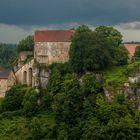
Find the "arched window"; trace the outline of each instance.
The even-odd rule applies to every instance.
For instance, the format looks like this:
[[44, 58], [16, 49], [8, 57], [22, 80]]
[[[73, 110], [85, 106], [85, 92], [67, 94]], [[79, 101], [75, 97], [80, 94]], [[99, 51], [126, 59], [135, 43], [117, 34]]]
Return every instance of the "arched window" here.
[[29, 78], [29, 85], [32, 85], [32, 74], [33, 76], [32, 72], [32, 68], [29, 68], [29, 76], [28, 74]]
[[25, 70], [23, 73], [23, 84], [27, 84], [27, 72]]

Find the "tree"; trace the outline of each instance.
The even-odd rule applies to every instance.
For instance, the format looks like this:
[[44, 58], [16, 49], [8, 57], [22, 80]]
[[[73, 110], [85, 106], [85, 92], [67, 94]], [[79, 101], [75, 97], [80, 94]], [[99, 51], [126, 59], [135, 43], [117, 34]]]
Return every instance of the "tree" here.
[[40, 140], [41, 136], [41, 124], [38, 118], [36, 117], [34, 117], [31, 121], [30, 129], [32, 138], [32, 140]]
[[9, 91], [7, 91], [4, 99], [2, 103], [2, 107], [4, 111], [13, 111], [18, 110], [22, 108], [22, 103], [26, 88], [25, 90], [25, 87], [27, 86], [23, 85], [15, 85], [17, 86], [13, 86]]
[[13, 59], [15, 59], [17, 55], [16, 52], [16, 45], [6, 44], [0, 44], [0, 67], [5, 68], [7, 68], [11, 67], [11, 62], [12, 64]]
[[[85, 59], [87, 59], [86, 56], [89, 51], [88, 46], [89, 48], [92, 44], [93, 40], [92, 37], [93, 39], [93, 34], [92, 30], [87, 27], [88, 26], [83, 25], [79, 27], [76, 31], [72, 39], [72, 43], [69, 54], [70, 58], [69, 61], [71, 69], [75, 72], [83, 72], [85, 68], [84, 67], [84, 63]], [[89, 61], [91, 60], [88, 60], [88, 62]], [[89, 56], [87, 57], [89, 58]]]
[[105, 46], [108, 47], [118, 47], [122, 42], [122, 36], [120, 32], [112, 27], [108, 26], [98, 26], [95, 30], [95, 32], [99, 34], [101, 37], [102, 35], [102, 39], [105, 40], [101, 43], [106, 43], [110, 46]]
[[134, 56], [140, 58], [140, 46], [137, 46], [136, 49]]
[[[113, 63], [116, 59], [115, 58], [115, 53], [118, 53], [123, 54], [125, 57], [126, 53], [127, 52], [122, 51], [121, 52], [119, 47], [122, 42], [122, 35], [115, 29], [113, 27], [101, 26], [97, 27], [94, 32], [86, 26], [85, 25], [81, 25], [76, 31], [72, 39], [72, 42], [71, 47], [69, 53], [69, 61], [70, 67], [72, 71], [78, 73], [82, 73], [88, 71], [92, 71], [104, 69], [111, 65], [113, 65]], [[123, 60], [119, 60], [116, 62], [120, 61], [122, 61], [118, 63], [124, 63], [124, 58], [123, 56]]]
[[95, 94], [99, 93], [102, 87], [102, 84], [96, 80], [96, 75], [91, 73], [86, 73], [88, 74], [84, 74], [81, 79], [82, 80], [81, 87], [82, 91], [84, 94], [84, 96], [87, 96], [91, 94]]
[[23, 104], [23, 112], [25, 116], [30, 117], [35, 114], [38, 110], [38, 96], [39, 96], [37, 92], [36, 93], [35, 89], [29, 88], [31, 89], [27, 90], [25, 95], [23, 99], [22, 106]]
[[[128, 54], [126, 53], [126, 49], [125, 49], [122, 47], [120, 47], [122, 43], [122, 37], [121, 33], [112, 27], [108, 26], [100, 26], [96, 28], [95, 31], [97, 34], [99, 40], [98, 41], [100, 45], [101, 45], [103, 49], [107, 49], [108, 54], [110, 57], [110, 62], [112, 65], [116, 65], [117, 63], [117, 65], [125, 63], [125, 65], [128, 58]], [[122, 55], [123, 57], [120, 61], [120, 57]]]
[[120, 46], [115, 49], [114, 50], [114, 60], [113, 61], [114, 65], [121, 66], [119, 65], [124, 65], [128, 63], [128, 60], [129, 56], [128, 58], [128, 52], [126, 48], [122, 45]]
[[[97, 43], [96, 45], [95, 40], [96, 36], [94, 32], [86, 26], [84, 25], [80, 26], [79, 27], [76, 31], [73, 37], [72, 42], [72, 43], [69, 54], [70, 58], [69, 60], [70, 66], [72, 70], [73, 71], [77, 73], [81, 73], [87, 71], [92, 71], [92, 70], [97, 68], [98, 66], [97, 62], [99, 59], [97, 58], [99, 50], [97, 51]], [[100, 51], [100, 57], [101, 55], [102, 57], [101, 53]], [[104, 60], [106, 60], [105, 58]], [[96, 53], [96, 56], [95, 54]]]
[[17, 51], [18, 53], [22, 51], [33, 51], [34, 47], [34, 41], [33, 36], [27, 36], [26, 38], [20, 41], [17, 47]]

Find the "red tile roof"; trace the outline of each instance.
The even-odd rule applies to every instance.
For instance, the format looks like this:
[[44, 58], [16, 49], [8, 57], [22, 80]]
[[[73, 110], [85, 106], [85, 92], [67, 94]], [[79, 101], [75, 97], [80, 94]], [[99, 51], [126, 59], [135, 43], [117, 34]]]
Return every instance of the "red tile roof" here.
[[134, 56], [135, 51], [137, 46], [140, 46], [140, 44], [124, 44], [125, 48], [127, 49], [131, 56]]
[[47, 30], [45, 31], [35, 31], [34, 37], [34, 41], [37, 42], [71, 42], [71, 38], [74, 33], [74, 30]]

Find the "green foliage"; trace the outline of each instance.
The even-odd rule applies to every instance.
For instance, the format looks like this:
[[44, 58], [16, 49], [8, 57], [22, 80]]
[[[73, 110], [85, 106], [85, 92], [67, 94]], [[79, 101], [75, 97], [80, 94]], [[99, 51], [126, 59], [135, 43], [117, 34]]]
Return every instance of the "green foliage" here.
[[136, 57], [140, 58], [140, 46], [137, 46], [136, 49], [134, 56], [135, 57]]
[[0, 68], [7, 68], [11, 67], [11, 64], [17, 56], [16, 51], [16, 46], [11, 44], [0, 44]]
[[59, 70], [55, 69], [56, 70], [52, 70], [51, 78], [50, 79], [48, 85], [48, 91], [55, 95], [57, 93], [58, 93], [61, 88], [61, 86], [62, 78]]
[[118, 67], [114, 67], [109, 69], [105, 71], [104, 75], [104, 79], [105, 83], [104, 81], [105, 87], [109, 87], [107, 86], [111, 87], [115, 87], [116, 88], [121, 86], [126, 82], [128, 81], [128, 76], [126, 75], [127, 69], [127, 67], [125, 66], [122, 66]]
[[95, 94], [100, 92], [102, 83], [96, 80], [96, 75], [92, 73], [88, 73], [86, 74], [81, 78], [82, 82], [81, 84], [82, 92], [84, 92], [84, 94], [94, 94], [95, 92]]
[[124, 83], [128, 82], [128, 77], [134, 73], [139, 69], [140, 63], [139, 61], [137, 61], [132, 63], [131, 63], [127, 65], [114, 67], [111, 68], [106, 70], [105, 72], [104, 70], [104, 86], [107, 87], [111, 87], [118, 88], [123, 86], [124, 84]]
[[33, 51], [34, 47], [34, 41], [33, 36], [27, 36], [26, 38], [20, 41], [17, 47], [17, 51], [18, 53], [22, 51]]
[[104, 69], [111, 65], [122, 65], [127, 64], [128, 54], [125, 48], [123, 47], [118, 47], [121, 45], [122, 41], [122, 35], [115, 29], [113, 27], [101, 26], [97, 27], [94, 32], [91, 29], [84, 25], [81, 25], [76, 31], [72, 39], [72, 42], [69, 54], [70, 58], [69, 61], [70, 67], [72, 71], [78, 73], [82, 73], [87, 71], [91, 71]]
[[40, 109], [43, 110], [51, 111], [52, 110], [51, 106], [53, 98], [52, 94], [48, 92], [47, 91], [47, 90], [42, 89], [40, 92], [42, 97], [41, 98]]
[[28, 90], [27, 90], [25, 95], [23, 99], [22, 106], [23, 104], [23, 112], [25, 116], [30, 117], [34, 115], [38, 110], [38, 103], [39, 97], [38, 99], [39, 95], [35, 90], [36, 89], [32, 89], [32, 88]]
[[[55, 113], [55, 118], [57, 123], [54, 127], [52, 133], [50, 137], [53, 139], [68, 139], [72, 140], [83, 139], [93, 139], [102, 140], [111, 139], [109, 140], [120, 139], [138, 139], [140, 132], [140, 124], [138, 111], [134, 109], [131, 102], [122, 94], [117, 96], [113, 99], [111, 103], [103, 96], [102, 86], [101, 82], [96, 80], [96, 75], [92, 73], [87, 73], [81, 76], [80, 75], [72, 74], [68, 73], [63, 75], [58, 69], [54, 67], [53, 72], [56, 72], [54, 77], [52, 76], [50, 80], [53, 83], [57, 81], [57, 90], [53, 96], [52, 105], [52, 109]], [[135, 62], [127, 66], [123, 66], [117, 67], [110, 69], [105, 72], [105, 80], [114, 78], [115, 81], [109, 82], [117, 86], [122, 84], [127, 81], [127, 78], [129, 74], [129, 69], [132, 73], [137, 67], [138, 69], [139, 62]], [[54, 86], [49, 86], [49, 93], [54, 90]]]
[[129, 60], [128, 56], [128, 52], [124, 46], [120, 46], [113, 51], [115, 51], [114, 54], [114, 58], [113, 63], [117, 66], [126, 65], [128, 62], [128, 58]]
[[13, 86], [8, 92], [7, 90], [4, 100], [2, 102], [2, 107], [3, 111], [11, 111], [18, 110], [22, 108], [22, 101], [27, 87], [24, 85], [15, 85], [17, 86]]
[[[39, 114], [34, 118], [34, 117], [30, 120], [29, 118], [29, 120], [24, 117], [14, 116], [13, 117], [12, 119], [8, 118], [4, 118], [4, 117], [0, 119], [0, 139], [3, 140], [27, 140], [35, 138], [40, 137], [40, 139], [50, 139], [48, 138], [51, 133], [52, 129], [51, 131], [52, 128], [55, 124], [54, 115], [50, 113], [49, 114], [44, 112], [45, 113], [41, 112], [43, 113]], [[41, 132], [39, 131], [41, 130]], [[39, 133], [40, 132], [40, 135]]]
[[[128, 53], [126, 49], [121, 45], [122, 43], [122, 37], [121, 33], [112, 27], [106, 26], [100, 26], [96, 28], [95, 31], [98, 37], [97, 36], [98, 40], [97, 44], [99, 42], [101, 48], [102, 46], [103, 51], [107, 51], [108, 52], [108, 56], [110, 61], [107, 61], [111, 63], [109, 64], [116, 65], [123, 65], [127, 64], [128, 57]], [[100, 55], [102, 55], [101, 53]]]
[[[24, 86], [22, 87], [16, 87], [17, 90], [24, 91], [25, 95], [23, 96], [21, 112], [23, 109], [24, 117], [18, 117], [21, 116], [20, 112], [5, 112], [0, 115], [0, 137], [7, 140], [14, 139], [32, 139], [36, 140], [41, 139], [56, 139], [75, 140], [79, 139], [84, 140], [86, 139], [91, 140], [93, 139], [98, 140], [104, 140], [108, 139], [112, 140], [117, 139], [117, 140], [124, 139], [128, 140], [130, 139], [135, 140], [139, 139], [140, 133], [140, 114], [137, 110], [133, 108], [132, 104], [123, 94], [117, 95], [114, 98], [111, 102], [108, 102], [104, 95], [102, 90], [103, 86], [101, 82], [96, 79], [96, 75], [92, 73], [85, 73], [84, 75], [80, 75], [69, 73], [60, 73], [62, 68], [58, 69], [58, 67], [53, 66], [52, 71], [52, 76], [50, 77], [50, 81], [48, 89], [44, 90], [40, 90], [40, 95], [33, 88]], [[119, 73], [123, 72], [128, 75], [127, 69], [131, 70], [137, 67], [138, 64], [134, 63], [127, 66], [123, 66]], [[116, 71], [109, 71], [113, 73]], [[119, 69], [122, 67], [118, 67]]]
[[102, 37], [103, 41], [102, 43], [104, 44], [107, 43], [106, 45], [109, 45], [105, 47], [118, 47], [122, 42], [122, 37], [121, 33], [112, 27], [106, 26], [99, 26], [95, 29], [95, 33], [96, 31], [99, 35], [100, 36]]
[[93, 43], [93, 33], [87, 26], [83, 25], [81, 26], [77, 29], [75, 34], [74, 35], [72, 39], [72, 45], [71, 45], [69, 54], [70, 58], [69, 62], [70, 62], [71, 69], [75, 72], [83, 72], [85, 69], [84, 64], [87, 64], [83, 62], [87, 61], [90, 61], [90, 56], [88, 56], [89, 60], [85, 60], [87, 59], [86, 57], [89, 52], [90, 52], [89, 50]]
[[68, 73], [72, 73], [71, 72], [70, 68], [69, 63], [54, 63], [50, 65], [49, 68], [53, 71], [57, 69], [57, 71], [58, 69], [61, 74], [62, 75], [64, 75]]
[[40, 140], [41, 136], [41, 124], [38, 118], [36, 117], [34, 117], [31, 122], [30, 128], [32, 140]]
[[[140, 136], [140, 115], [139, 111], [135, 109], [130, 101], [123, 94], [117, 95], [109, 101], [104, 95], [103, 87], [112, 87], [116, 90], [128, 80], [128, 76], [138, 70], [140, 63], [137, 61], [128, 65], [123, 65], [127, 63], [127, 51], [121, 46], [122, 38], [119, 32], [111, 27], [100, 26], [95, 29], [95, 31], [90, 30], [87, 26], [80, 26], [77, 30], [73, 38], [72, 47], [70, 51], [70, 63], [60, 64], [54, 64], [48, 67], [36, 64], [41, 69], [51, 69], [51, 77], [50, 77], [47, 89], [40, 89], [39, 91], [31, 87], [23, 86], [19, 85], [12, 88], [7, 93], [5, 99], [1, 100], [0, 101], [2, 108], [0, 111], [0, 138], [3, 140], [20, 139], [27, 140], [31, 139], [38, 140], [42, 139], [53, 140], [119, 140], [123, 139], [128, 140], [137, 140]], [[100, 71], [100, 73], [104, 73], [104, 81], [99, 78], [99, 74], [92, 73], [93, 70], [101, 70], [102, 68], [106, 68], [110, 65], [118, 65], [104, 71]], [[70, 73], [73, 71], [81, 74]]]

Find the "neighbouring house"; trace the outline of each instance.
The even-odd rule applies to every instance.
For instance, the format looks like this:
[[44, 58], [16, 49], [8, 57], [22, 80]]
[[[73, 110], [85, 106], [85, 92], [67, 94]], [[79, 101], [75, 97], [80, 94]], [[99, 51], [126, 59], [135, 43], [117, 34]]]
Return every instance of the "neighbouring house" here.
[[9, 90], [15, 83], [16, 85], [16, 77], [14, 75], [13, 71], [9, 70], [4, 70], [0, 71], [0, 97], [4, 97], [7, 90]]
[[124, 44], [125, 48], [127, 49], [129, 53], [129, 57], [132, 58], [134, 56], [137, 46], [140, 46], [140, 44]]

